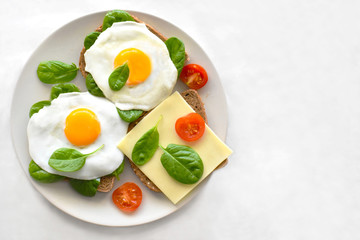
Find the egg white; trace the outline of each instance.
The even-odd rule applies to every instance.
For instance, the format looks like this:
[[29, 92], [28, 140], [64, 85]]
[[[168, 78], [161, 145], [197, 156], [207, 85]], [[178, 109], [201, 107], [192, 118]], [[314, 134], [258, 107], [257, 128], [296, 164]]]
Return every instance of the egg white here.
[[[126, 135], [128, 124], [121, 120], [113, 103], [104, 98], [96, 97], [85, 91], [80, 93], [68, 93], [60, 94], [58, 98], [54, 99], [49, 106], [44, 107], [30, 118], [27, 129], [29, 149], [29, 153], [31, 157], [41, 168], [50, 173], [56, 174], [72, 178], [87, 180], [94, 179], [112, 173], [122, 163], [124, 156], [122, 152], [116, 146], [119, 139]], [[76, 147], [69, 142], [64, 134], [65, 120], [69, 113], [78, 108], [87, 108], [95, 113], [101, 126], [101, 132], [95, 142], [85, 147]], [[48, 162], [50, 157], [55, 150], [63, 147], [76, 149], [84, 154], [92, 152], [104, 144], [103, 148], [87, 158], [85, 165], [79, 170], [75, 172], [59, 172], [49, 166]]]
[[[164, 42], [148, 30], [145, 24], [134, 22], [115, 22], [112, 26], [101, 33], [93, 45], [84, 54], [86, 65], [85, 70], [92, 74], [95, 81], [104, 94], [110, 101], [114, 102], [117, 107], [122, 110], [139, 109], [147, 111], [153, 108], [170, 95], [175, 85], [177, 78], [177, 70], [170, 58], [167, 48]], [[136, 48], [142, 51], [150, 58], [152, 67], [151, 73], [145, 82], [131, 87], [125, 85], [121, 90], [117, 91], [110, 90], [108, 78], [114, 69], [113, 66], [115, 57], [123, 50], [129, 48]]]

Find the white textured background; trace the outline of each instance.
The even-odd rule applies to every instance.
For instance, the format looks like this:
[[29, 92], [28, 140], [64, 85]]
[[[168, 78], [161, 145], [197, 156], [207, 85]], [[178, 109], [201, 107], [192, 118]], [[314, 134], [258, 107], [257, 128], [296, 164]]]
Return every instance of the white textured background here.
[[[304, 0], [300, 1], [276, 0], [233, 1], [227, 0], [197, 1], [184, 0], [180, 1], [113, 0], [107, 1], [3, 0], [0, 4], [1, 35], [0, 40], [1, 155], [0, 168], [1, 189], [0, 193], [0, 239], [223, 239], [262, 240], [343, 239], [360, 239], [360, 2], [347, 0]], [[63, 25], [83, 15], [111, 9], [127, 9], [150, 13], [177, 25], [196, 40], [207, 53], [220, 74], [228, 101], [229, 119], [227, 143], [234, 151], [226, 168], [216, 172], [201, 193], [179, 211], [167, 217], [152, 223], [135, 227], [121, 228], [102, 227], [83, 222], [63, 213], [45, 200], [29, 182], [19, 164], [12, 146], [9, 126], [11, 99], [19, 73], [32, 52], [50, 34]]]

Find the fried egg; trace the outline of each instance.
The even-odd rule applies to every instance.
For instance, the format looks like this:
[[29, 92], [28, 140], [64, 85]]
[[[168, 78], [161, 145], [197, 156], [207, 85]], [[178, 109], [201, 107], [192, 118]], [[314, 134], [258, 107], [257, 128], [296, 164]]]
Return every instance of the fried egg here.
[[[91, 74], [98, 86], [103, 92], [106, 98], [113, 102], [121, 110], [139, 109], [147, 111], [153, 108], [170, 95], [175, 85], [177, 78], [177, 70], [171, 59], [165, 43], [147, 29], [145, 24], [134, 22], [116, 22], [112, 26], [101, 33], [93, 45], [84, 54], [86, 65], [85, 70]], [[124, 63], [128, 63], [130, 73], [126, 84], [118, 91], [114, 91], [110, 89], [108, 80], [110, 75], [116, 68]]]
[[[126, 135], [128, 124], [121, 120], [113, 103], [104, 98], [94, 96], [87, 92], [81, 92], [60, 94], [58, 98], [54, 99], [49, 106], [44, 107], [30, 118], [27, 129], [29, 149], [29, 153], [33, 160], [44, 170], [51, 173], [77, 179], [90, 180], [112, 173], [122, 163], [124, 156], [122, 152], [116, 146], [118, 139]], [[80, 170], [73, 172], [61, 172], [56, 170], [49, 166], [48, 162], [53, 152], [60, 148], [70, 148], [75, 149], [84, 154], [90, 153], [102, 146], [105, 146], [94, 154], [87, 157], [85, 164]]]

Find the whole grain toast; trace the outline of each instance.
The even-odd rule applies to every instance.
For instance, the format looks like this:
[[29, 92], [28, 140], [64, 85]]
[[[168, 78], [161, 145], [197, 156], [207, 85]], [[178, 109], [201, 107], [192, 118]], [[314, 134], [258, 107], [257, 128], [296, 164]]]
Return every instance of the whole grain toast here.
[[[203, 101], [197, 91], [192, 89], [189, 89], [181, 93], [181, 95], [188, 104], [192, 107], [194, 111], [201, 115], [201, 116], [207, 124], [207, 117]], [[144, 185], [150, 189], [156, 192], [161, 192], [161, 190], [142, 172], [132, 161], [127, 158], [134, 172], [139, 178]], [[134, 122], [129, 124], [128, 131], [129, 132], [150, 112], [145, 112], [139, 119]], [[217, 168], [217, 169], [222, 167], [226, 165], [227, 161], [227, 159], [225, 159]]]
[[[206, 123], [207, 123], [207, 118], [204, 105], [199, 95], [196, 90], [190, 89], [187, 90], [181, 93], [181, 95], [184, 99], [194, 110], [196, 112], [200, 114]], [[143, 173], [132, 161], [127, 158], [134, 172], [139, 178], [144, 185], [153, 191], [157, 192], [161, 192], [161, 190]], [[129, 132], [150, 112], [145, 112], [140, 118], [133, 122], [129, 124], [128, 131]]]

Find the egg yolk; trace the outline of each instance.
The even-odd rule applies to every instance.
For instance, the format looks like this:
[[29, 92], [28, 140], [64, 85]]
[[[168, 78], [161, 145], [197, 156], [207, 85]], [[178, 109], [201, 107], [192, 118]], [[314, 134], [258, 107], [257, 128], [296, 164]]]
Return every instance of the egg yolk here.
[[64, 131], [67, 138], [73, 145], [78, 146], [85, 146], [90, 144], [94, 142], [100, 134], [101, 130], [100, 124], [95, 113], [88, 109], [84, 108], [78, 108], [70, 113], [67, 117], [65, 123], [65, 127]]
[[114, 68], [116, 68], [122, 65], [126, 62], [128, 63], [129, 71], [129, 77], [126, 83], [128, 85], [136, 85], [143, 82], [147, 79], [151, 72], [151, 63], [150, 59], [145, 53], [138, 49], [134, 48], [129, 48], [121, 51], [116, 57], [114, 61]]

